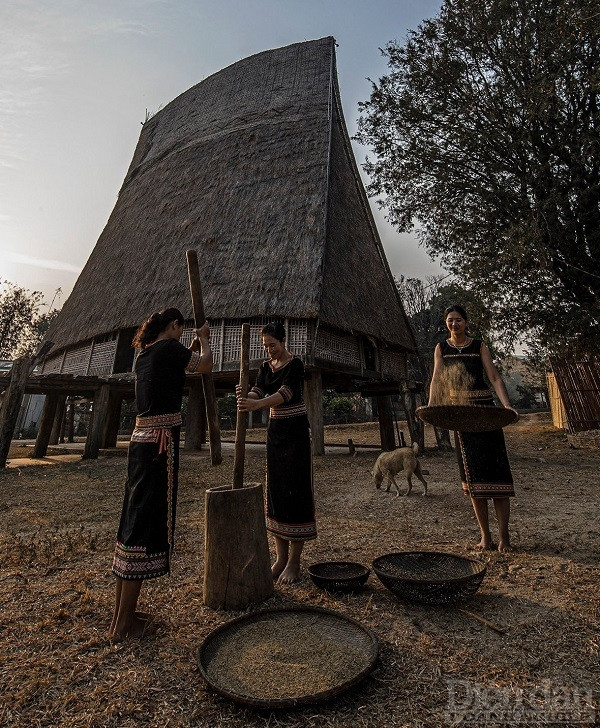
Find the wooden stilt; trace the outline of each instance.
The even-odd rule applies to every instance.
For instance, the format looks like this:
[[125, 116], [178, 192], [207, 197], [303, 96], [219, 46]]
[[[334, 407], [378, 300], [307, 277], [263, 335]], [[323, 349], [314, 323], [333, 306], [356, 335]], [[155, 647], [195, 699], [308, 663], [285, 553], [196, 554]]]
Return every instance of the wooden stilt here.
[[65, 412], [66, 395], [60, 395], [58, 399], [53, 423], [49, 441], [49, 445], [54, 445], [58, 444]]
[[101, 447], [106, 448], [112, 448], [116, 447], [117, 443], [123, 395], [115, 391], [110, 391], [109, 396], [108, 409], [102, 439]]
[[204, 441], [202, 436], [203, 424], [206, 431], [206, 407], [202, 383], [199, 379], [195, 379], [189, 382], [187, 412], [185, 426], [185, 437], [184, 446], [185, 450], [200, 450]]
[[74, 425], [75, 407], [75, 403], [74, 399], [69, 401], [67, 420], [67, 440], [70, 444], [74, 442]]
[[104, 384], [95, 392], [92, 409], [91, 420], [82, 457], [84, 459], [94, 459], [98, 457], [99, 451], [104, 439], [104, 431], [109, 408], [110, 390], [110, 384]]
[[378, 396], [376, 399], [377, 405], [380, 433], [381, 448], [385, 451], [389, 451], [395, 449], [396, 445], [394, 426], [394, 421], [391, 403], [389, 396]]
[[325, 451], [324, 436], [323, 408], [322, 401], [322, 374], [320, 369], [315, 369], [310, 371], [304, 385], [304, 400], [307, 408], [311, 431], [313, 454], [318, 455], [323, 455]]
[[56, 412], [57, 406], [61, 396], [55, 392], [50, 392], [46, 395], [38, 429], [36, 440], [32, 455], [33, 458], [41, 458], [46, 456]]
[[19, 413], [26, 385], [28, 373], [31, 365], [31, 358], [25, 357], [14, 361], [12, 366], [10, 383], [4, 394], [0, 411], [0, 468], [4, 468], [7, 460], [11, 442]]

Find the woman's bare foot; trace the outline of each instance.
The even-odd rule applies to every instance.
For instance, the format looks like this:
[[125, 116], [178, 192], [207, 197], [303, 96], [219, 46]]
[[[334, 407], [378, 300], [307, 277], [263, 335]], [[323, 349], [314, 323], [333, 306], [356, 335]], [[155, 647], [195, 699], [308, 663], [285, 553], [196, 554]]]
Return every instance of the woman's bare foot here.
[[118, 643], [122, 642], [126, 639], [132, 639], [141, 638], [148, 634], [148, 627], [150, 620], [141, 619], [135, 616], [131, 625], [125, 634], [121, 634], [115, 631], [108, 637], [112, 643]]
[[487, 550], [491, 550], [495, 549], [495, 544], [490, 540], [482, 538], [480, 542], [476, 544], [474, 548], [481, 551]]
[[510, 541], [501, 539], [499, 541], [498, 548], [497, 550], [501, 553], [511, 553], [513, 550], [512, 545], [511, 547]]
[[275, 562], [273, 563], [271, 568], [273, 579], [278, 579], [285, 569], [287, 562], [286, 560], [277, 558]]
[[297, 580], [299, 576], [300, 569], [299, 565], [292, 564], [288, 563], [285, 569], [281, 573], [277, 581], [278, 584], [291, 584]]

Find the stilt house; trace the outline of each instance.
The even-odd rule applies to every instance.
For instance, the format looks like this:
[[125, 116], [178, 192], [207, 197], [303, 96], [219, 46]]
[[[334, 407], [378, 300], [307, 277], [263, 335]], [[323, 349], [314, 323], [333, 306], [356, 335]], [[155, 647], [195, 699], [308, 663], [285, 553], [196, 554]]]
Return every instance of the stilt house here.
[[343, 117], [336, 74], [334, 38], [328, 37], [259, 53], [232, 65], [200, 82], [146, 121], [114, 209], [71, 294], [46, 337], [55, 344], [44, 364], [43, 373], [68, 373], [85, 377], [123, 374], [131, 370], [135, 354], [130, 344], [135, 327], [155, 310], [174, 305], [190, 320], [183, 342], [191, 336], [192, 320], [185, 252], [190, 247], [198, 252], [206, 313], [211, 324], [217, 391], [232, 391], [238, 373], [241, 323], [252, 323], [251, 366], [256, 369], [263, 358], [259, 329], [274, 318], [284, 322], [289, 348], [304, 360], [307, 370], [306, 397], [316, 439], [316, 452], [322, 451], [321, 390], [326, 387], [378, 397], [398, 390], [406, 375], [406, 356], [416, 347], [378, 235], [353, 154]]

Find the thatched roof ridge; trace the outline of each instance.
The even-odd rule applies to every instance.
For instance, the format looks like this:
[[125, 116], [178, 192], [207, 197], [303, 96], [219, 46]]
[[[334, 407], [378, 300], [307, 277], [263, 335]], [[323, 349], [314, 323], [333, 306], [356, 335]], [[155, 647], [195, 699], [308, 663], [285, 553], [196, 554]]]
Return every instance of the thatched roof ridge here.
[[[184, 252], [190, 248], [198, 249], [207, 315], [212, 319], [275, 316], [316, 319], [325, 316], [326, 322], [342, 329], [356, 328], [392, 343], [413, 348], [396, 301], [391, 312], [376, 307], [355, 319], [356, 298], [349, 303], [342, 295], [339, 306], [323, 304], [325, 274], [328, 286], [347, 287], [346, 281], [327, 269], [326, 255], [329, 206], [330, 153], [333, 127], [340, 124], [333, 97], [335, 82], [334, 39], [329, 37], [260, 53], [231, 65], [186, 91], [146, 122], [113, 212], [73, 290], [47, 336], [59, 349], [107, 332], [134, 327], [154, 310], [176, 304], [188, 319], [192, 317]], [[381, 268], [381, 261], [373, 259], [369, 267]]]

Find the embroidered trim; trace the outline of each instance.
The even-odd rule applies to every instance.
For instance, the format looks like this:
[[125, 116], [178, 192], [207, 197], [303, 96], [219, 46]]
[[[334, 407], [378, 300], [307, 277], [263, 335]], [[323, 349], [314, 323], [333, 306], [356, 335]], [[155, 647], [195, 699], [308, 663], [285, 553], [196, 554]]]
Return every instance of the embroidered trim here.
[[301, 524], [290, 524], [280, 523], [268, 517], [266, 519], [266, 527], [269, 532], [279, 535], [289, 540], [309, 540], [317, 538], [316, 524], [314, 521]]
[[199, 366], [201, 358], [201, 354], [195, 351], [192, 351], [192, 355], [185, 369], [186, 372], [191, 373], [195, 373]]
[[307, 414], [306, 406], [302, 401], [301, 403], [290, 405], [279, 405], [279, 406], [270, 408], [270, 417], [274, 419], [288, 418], [297, 416]]
[[182, 424], [182, 417], [181, 413], [175, 413], [161, 415], [142, 417], [136, 417], [136, 423], [130, 439], [131, 442], [142, 443], [159, 443], [159, 450], [158, 454], [167, 451], [171, 428]]
[[291, 388], [287, 385], [283, 385], [278, 389], [278, 393], [283, 397], [284, 403], [289, 402], [293, 396], [293, 392]]
[[117, 541], [114, 555], [112, 571], [121, 578], [126, 579], [146, 579], [158, 577], [169, 573], [169, 555], [166, 551], [153, 554], [147, 554], [145, 547], [141, 546], [133, 547], [129, 547]]
[[169, 427], [177, 426], [182, 424], [182, 416], [180, 412], [176, 413], [173, 413], [149, 416], [137, 416], [136, 418], [135, 425], [136, 429], [143, 429]]

